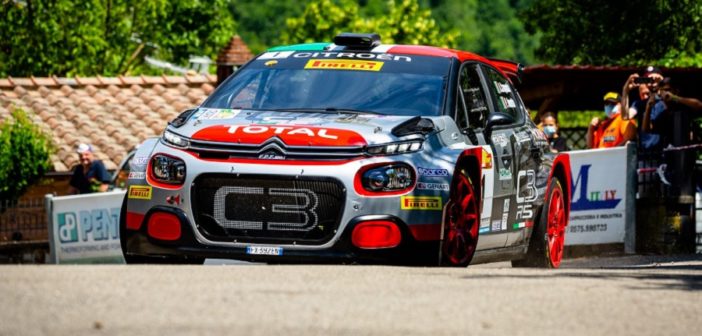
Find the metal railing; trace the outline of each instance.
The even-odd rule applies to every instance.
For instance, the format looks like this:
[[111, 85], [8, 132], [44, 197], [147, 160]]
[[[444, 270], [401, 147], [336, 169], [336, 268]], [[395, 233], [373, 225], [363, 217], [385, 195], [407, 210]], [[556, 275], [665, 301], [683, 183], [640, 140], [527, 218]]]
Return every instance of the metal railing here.
[[44, 198], [33, 198], [16, 201], [4, 201], [0, 203], [0, 244], [14, 243], [25, 241], [44, 241], [48, 240], [48, 233], [47, 218]]

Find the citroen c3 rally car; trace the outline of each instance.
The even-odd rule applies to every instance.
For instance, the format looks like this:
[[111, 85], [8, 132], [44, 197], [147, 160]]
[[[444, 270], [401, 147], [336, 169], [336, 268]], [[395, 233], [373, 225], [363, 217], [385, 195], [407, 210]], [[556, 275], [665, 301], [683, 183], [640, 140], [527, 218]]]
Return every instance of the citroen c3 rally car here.
[[544, 134], [532, 122], [512, 82], [521, 70], [517, 63], [487, 59], [471, 53], [426, 46], [382, 45], [377, 34], [343, 34], [336, 37], [333, 42], [275, 47], [259, 55], [226, 80], [196, 109], [188, 110], [169, 123], [161, 138], [144, 141], [133, 159], [121, 219], [122, 248], [127, 262], [201, 263], [205, 258], [227, 258], [272, 262], [379, 262], [465, 266], [472, 263], [511, 259], [515, 265], [557, 267], [561, 261], [570, 202], [570, 168], [567, 154], [553, 155]]

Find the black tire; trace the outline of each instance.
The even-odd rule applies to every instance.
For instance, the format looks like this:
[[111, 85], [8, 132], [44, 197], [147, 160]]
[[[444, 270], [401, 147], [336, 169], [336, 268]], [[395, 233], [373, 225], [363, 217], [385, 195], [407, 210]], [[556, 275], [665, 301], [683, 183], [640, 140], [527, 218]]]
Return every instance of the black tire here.
[[478, 238], [478, 228], [480, 220], [478, 197], [474, 190], [472, 182], [467, 172], [462, 169], [455, 175], [451, 184], [450, 195], [450, 199], [446, 210], [445, 221], [443, 224], [444, 237], [440, 246], [441, 260], [441, 264], [445, 266], [458, 267], [465, 267], [469, 265], [476, 251]]
[[132, 255], [127, 253], [127, 235], [129, 234], [126, 228], [126, 223], [127, 197], [126, 194], [122, 204], [120, 216], [119, 229], [121, 250], [126, 264], [203, 264], [205, 259], [206, 258], [192, 257], [161, 256], [148, 256]]
[[[555, 220], [550, 212], [552, 202], [557, 194], [563, 195], [563, 189], [559, 180], [555, 178], [551, 182], [548, 189], [548, 197], [543, 207], [537, 223], [533, 229], [527, 252], [524, 259], [512, 260], [512, 267], [519, 267], [546, 268], [558, 268], [562, 255], [562, 243], [560, 246], [560, 258], [551, 258], [552, 252], [550, 247], [554, 244], [549, 244], [549, 236], [547, 231], [549, 220]], [[562, 206], [564, 206], [565, 198], [561, 198], [562, 202]], [[559, 245], [554, 245], [557, 249]]]

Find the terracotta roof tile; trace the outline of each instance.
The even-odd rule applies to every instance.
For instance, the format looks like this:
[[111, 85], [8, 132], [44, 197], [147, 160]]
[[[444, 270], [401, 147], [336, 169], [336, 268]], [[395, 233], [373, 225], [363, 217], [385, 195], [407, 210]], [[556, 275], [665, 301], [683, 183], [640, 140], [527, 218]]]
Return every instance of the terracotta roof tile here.
[[31, 120], [50, 133], [57, 150], [51, 157], [54, 169], [59, 172], [69, 172], [79, 161], [74, 149], [78, 143], [85, 142], [92, 144], [98, 157], [102, 158], [108, 169], [114, 169], [131, 148], [146, 138], [159, 135], [171, 119], [184, 109], [192, 107], [202, 101], [214, 88], [216, 77], [211, 75], [186, 76], [92, 77], [60, 78], [56, 77], [0, 78], [0, 119], [7, 118], [12, 108], [19, 107], [26, 109], [30, 114]]
[[241, 38], [237, 34], [230, 39], [229, 44], [225, 48], [220, 51], [216, 60], [217, 64], [228, 65], [241, 65], [253, 57], [253, 56], [248, 47]]

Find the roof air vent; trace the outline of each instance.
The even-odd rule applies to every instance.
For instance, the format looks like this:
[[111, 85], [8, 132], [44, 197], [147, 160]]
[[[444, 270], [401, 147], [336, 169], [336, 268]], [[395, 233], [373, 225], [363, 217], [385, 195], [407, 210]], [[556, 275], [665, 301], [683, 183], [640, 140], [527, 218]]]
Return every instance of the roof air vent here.
[[351, 50], [369, 50], [381, 44], [380, 37], [378, 34], [374, 33], [369, 34], [349, 33], [341, 33], [334, 38], [333, 42], [337, 45], [346, 47]]

